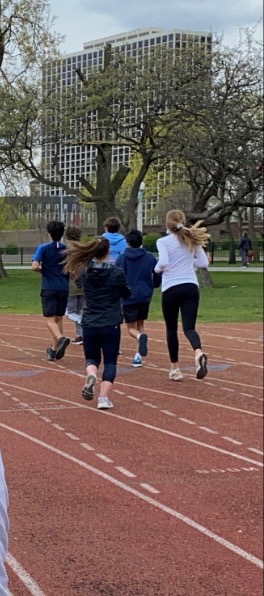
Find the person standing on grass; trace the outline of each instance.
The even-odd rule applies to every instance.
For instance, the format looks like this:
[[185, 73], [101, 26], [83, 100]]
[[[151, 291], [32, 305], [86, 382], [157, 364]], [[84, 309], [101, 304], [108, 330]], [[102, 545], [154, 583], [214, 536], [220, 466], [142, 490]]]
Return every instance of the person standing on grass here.
[[242, 259], [242, 267], [247, 269], [248, 265], [248, 254], [251, 249], [252, 251], [252, 242], [247, 233], [248, 232], [244, 232], [243, 236], [240, 241], [238, 248], [240, 252]]
[[104, 223], [104, 232], [102, 236], [108, 239], [110, 245], [109, 258], [110, 262], [114, 264], [117, 259], [125, 250], [127, 245], [125, 238], [119, 231], [121, 223], [119, 219], [115, 217], [109, 217]]
[[0, 451], [0, 596], [8, 596], [9, 593], [8, 588], [8, 580], [5, 565], [8, 547], [8, 532], [9, 528], [8, 511], [8, 495], [6, 483], [5, 479], [4, 468], [1, 453]]
[[148, 317], [149, 307], [153, 292], [154, 287], [159, 287], [161, 282], [161, 276], [154, 271], [157, 261], [153, 254], [142, 247], [143, 237], [142, 233], [138, 230], [132, 230], [125, 236], [128, 246], [122, 255], [116, 260], [115, 265], [122, 268], [127, 277], [129, 286], [131, 287], [131, 296], [123, 301], [123, 313], [129, 335], [135, 339], [138, 343], [138, 349], [133, 360], [133, 367], [142, 367], [142, 357], [146, 356], [148, 352], [147, 343], [148, 338], [144, 331], [144, 322]]
[[64, 273], [62, 261], [63, 261], [63, 251], [67, 248], [61, 241], [64, 231], [64, 223], [56, 221], [52, 221], [47, 224], [47, 231], [50, 238], [50, 242], [38, 246], [32, 258], [32, 270], [41, 274], [42, 278], [41, 287], [41, 296], [43, 316], [45, 317], [47, 327], [52, 337], [52, 345], [46, 349], [48, 360], [52, 361], [61, 359], [64, 355], [66, 349], [70, 342], [70, 338], [63, 336], [63, 317], [66, 311], [69, 288], [69, 275]]
[[78, 276], [82, 273], [82, 283], [84, 290], [85, 302], [82, 315], [83, 343], [86, 365], [86, 380], [82, 392], [83, 399], [92, 400], [94, 396], [94, 388], [97, 381], [97, 373], [103, 356], [104, 365], [97, 408], [106, 410], [114, 407], [110, 395], [115, 378], [120, 339], [120, 325], [122, 321], [121, 298], [127, 298], [131, 293], [124, 272], [109, 262], [109, 255], [110, 245], [108, 240], [102, 236], [87, 243], [72, 242], [65, 252], [66, 257], [64, 263], [66, 272]]
[[195, 328], [199, 302], [199, 289], [196, 274], [194, 268], [207, 268], [209, 264], [204, 248], [210, 236], [204, 228], [199, 228], [200, 221], [190, 228], [186, 227], [186, 219], [184, 213], [179, 210], [169, 210], [166, 216], [167, 235], [157, 241], [157, 246], [159, 257], [155, 270], [158, 274], [162, 272], [162, 308], [166, 326], [167, 342], [171, 365], [169, 379], [176, 381], [182, 380], [183, 376], [179, 367], [178, 315], [180, 310], [184, 333], [193, 348], [195, 356], [196, 378], [201, 379], [207, 375], [207, 356], [202, 350], [200, 338]]
[[[69, 284], [69, 292], [67, 306], [65, 316], [75, 323], [76, 337], [71, 343], [75, 345], [83, 345], [82, 333], [81, 318], [84, 302], [84, 294], [81, 282], [77, 278], [76, 280], [71, 276]], [[67, 241], [80, 241], [81, 237], [81, 229], [75, 225], [71, 225], [66, 228], [65, 235]]]

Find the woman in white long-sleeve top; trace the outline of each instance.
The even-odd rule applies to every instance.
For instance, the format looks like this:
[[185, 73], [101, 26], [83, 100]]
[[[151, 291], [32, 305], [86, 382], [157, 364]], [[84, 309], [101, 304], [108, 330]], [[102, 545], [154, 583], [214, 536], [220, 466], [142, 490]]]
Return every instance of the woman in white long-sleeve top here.
[[8, 509], [8, 496], [6, 484], [5, 480], [4, 469], [0, 451], [0, 596], [8, 596], [8, 581], [6, 572], [5, 567], [5, 561], [7, 553], [8, 543], [8, 531], [9, 525], [7, 509]]
[[209, 264], [207, 256], [203, 248], [207, 243], [210, 236], [204, 227], [199, 227], [200, 221], [190, 228], [186, 227], [186, 219], [184, 213], [179, 210], [170, 210], [166, 216], [167, 235], [157, 241], [157, 247], [159, 254], [159, 259], [154, 271], [158, 273], [162, 272], [162, 308], [166, 326], [167, 336], [167, 343], [171, 364], [169, 376], [171, 380], [180, 381], [183, 377], [179, 367], [179, 359], [178, 322], [179, 310], [181, 314], [183, 330], [194, 351], [196, 372], [196, 379], [203, 379], [207, 373], [207, 355], [203, 352], [199, 335], [195, 329], [199, 303], [199, 288], [195, 268], [207, 268]]

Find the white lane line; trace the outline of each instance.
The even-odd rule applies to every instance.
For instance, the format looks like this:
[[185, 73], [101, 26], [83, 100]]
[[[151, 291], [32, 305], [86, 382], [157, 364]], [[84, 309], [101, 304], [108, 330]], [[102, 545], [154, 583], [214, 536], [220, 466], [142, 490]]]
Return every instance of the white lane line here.
[[188, 419], [183, 418], [179, 418], [179, 420], [188, 424], [192, 425], [196, 425], [196, 423]]
[[160, 410], [160, 412], [164, 413], [166, 415], [174, 417], [175, 415], [176, 414], [166, 410]]
[[5, 395], [9, 397], [11, 397], [11, 394], [10, 393], [6, 391], [2, 391], [3, 395]]
[[263, 456], [264, 454], [262, 451], [255, 448], [248, 448], [248, 450], [252, 452]]
[[121, 467], [115, 467], [115, 469], [119, 471], [121, 473], [128, 477], [133, 478], [137, 477], [136, 476], [136, 475], [132, 473], [128, 470], [120, 466]]
[[221, 388], [226, 391], [233, 392], [235, 392], [235, 389], [225, 387]]
[[7, 555], [7, 562], [9, 566], [18, 577], [23, 584], [28, 590], [31, 596], [45, 596], [45, 594], [34, 580], [25, 570], [15, 558], [9, 553]]
[[139, 402], [141, 402], [141, 399], [133, 396], [128, 395], [127, 398], [134, 401]]
[[206, 384], [206, 385], [215, 387], [215, 384], [207, 381], [203, 383]]
[[43, 416], [40, 416], [40, 420], [41, 419], [46, 422], [49, 423], [52, 421], [48, 418]]
[[[183, 435], [155, 426], [112, 413], [108, 412], [108, 416], [121, 420], [133, 425], [133, 424], [143, 428], [146, 428], [152, 431], [157, 432], [188, 442], [225, 455], [251, 463], [263, 467], [263, 464], [255, 461], [244, 456], [233, 453], [226, 450], [191, 438], [187, 436]], [[77, 408], [88, 410], [96, 414], [101, 414], [100, 410], [95, 409], [86, 405], [77, 404], [68, 400], [40, 392], [34, 390], [24, 389], [25, 391], [51, 399], [73, 405]], [[46, 421], [51, 422], [51, 420], [40, 417]], [[16, 386], [16, 390], [21, 388]]]
[[232, 443], [236, 445], [243, 445], [243, 443], [241, 442], [226, 436], [222, 436], [221, 438]]
[[251, 394], [249, 394], [240, 392], [240, 396], [241, 395], [248, 397], [255, 397]]
[[1, 427], [22, 437], [76, 464], [103, 479], [122, 489], [127, 492], [153, 506], [163, 512], [168, 514], [189, 526], [227, 549], [261, 569], [263, 569], [263, 561], [250, 553], [241, 548], [183, 514], [167, 506], [153, 498], [142, 493], [131, 486], [127, 485], [106, 473], [69, 454], [54, 447], [21, 431], [19, 431], [0, 422], [0, 427]]
[[97, 457], [103, 461], [107, 463], [113, 463], [113, 460], [112, 460], [108, 457], [102, 454], [98, 453], [95, 454], [96, 456]]
[[58, 424], [55, 423], [51, 425], [56, 429], [60, 431], [64, 431], [65, 429], [61, 426]]
[[95, 449], [93, 447], [86, 443], [81, 443], [80, 445], [85, 449], [89, 451], [94, 451]]
[[115, 389], [114, 388], [114, 392], [118, 394], [123, 395], [125, 394], [125, 392]]
[[75, 441], [79, 441], [80, 439], [80, 438], [73, 434], [69, 432], [66, 432], [65, 435], [71, 439]]
[[35, 410], [36, 409], [33, 409], [29, 408], [29, 411], [35, 415], [36, 415], [40, 416], [40, 412]]
[[213, 434], [218, 434], [218, 432], [206, 427], [200, 426], [199, 427], [200, 429], [205, 431], [206, 432]]
[[153, 494], [160, 494], [160, 491], [159, 491], [150, 485], [146, 483], [141, 483], [140, 486], [146, 490], [152, 493]]
[[143, 402], [143, 406], [144, 405], [153, 409], [158, 409], [158, 408], [157, 406], [147, 402]]

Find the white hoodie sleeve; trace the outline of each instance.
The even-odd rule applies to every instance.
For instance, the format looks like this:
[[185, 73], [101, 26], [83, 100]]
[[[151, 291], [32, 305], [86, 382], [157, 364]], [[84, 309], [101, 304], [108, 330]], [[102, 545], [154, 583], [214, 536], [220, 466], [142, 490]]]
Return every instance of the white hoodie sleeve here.
[[8, 496], [4, 473], [3, 462], [2, 464], [1, 452], [0, 454], [0, 592], [1, 596], [8, 596], [8, 580], [4, 564], [6, 559], [7, 552], [8, 546], [8, 534], [9, 524], [7, 511], [8, 507]]
[[163, 241], [163, 239], [159, 239], [158, 241], [157, 239], [157, 247], [159, 254], [159, 258], [157, 263], [155, 267], [155, 272], [157, 273], [161, 273], [167, 265], [169, 260], [169, 256], [168, 254], [167, 247]]
[[194, 267], [199, 268], [208, 268], [209, 264], [209, 261], [204, 249], [200, 246], [196, 248], [194, 254]]

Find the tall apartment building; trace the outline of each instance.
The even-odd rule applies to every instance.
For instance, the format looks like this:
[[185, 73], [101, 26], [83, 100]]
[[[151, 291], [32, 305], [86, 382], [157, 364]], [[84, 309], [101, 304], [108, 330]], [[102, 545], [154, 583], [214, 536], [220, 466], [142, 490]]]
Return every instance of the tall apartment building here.
[[[208, 32], [197, 32], [174, 29], [167, 31], [160, 28], [151, 28], [149, 29], [138, 29], [113, 36], [103, 38], [84, 43], [83, 50], [76, 53], [67, 55], [55, 63], [51, 63], [44, 74], [43, 81], [45, 85], [56, 85], [57, 89], [62, 92], [68, 86], [78, 83], [76, 68], [80, 68], [88, 77], [91, 70], [103, 68], [104, 48], [105, 44], [111, 44], [113, 51], [122, 51], [128, 56], [138, 60], [156, 46], [164, 45], [170, 48], [178, 48], [180, 52], [182, 48], [186, 48], [190, 44], [202, 45], [210, 53], [212, 42], [212, 34]], [[70, 146], [65, 145], [59, 149], [59, 170], [63, 173], [65, 182], [76, 189], [80, 187], [78, 176], [91, 176], [95, 170], [96, 147], [91, 145], [83, 146]], [[42, 150], [42, 162], [45, 168], [45, 174], [48, 178], [53, 179], [52, 163], [53, 153], [53, 144], [46, 144]], [[129, 162], [129, 148], [124, 146], [113, 147], [113, 162], [117, 167], [121, 164]], [[62, 189], [42, 185], [41, 194], [55, 198], [63, 194]], [[146, 218], [147, 206], [145, 204], [142, 217]], [[150, 210], [153, 205], [149, 204]]]

